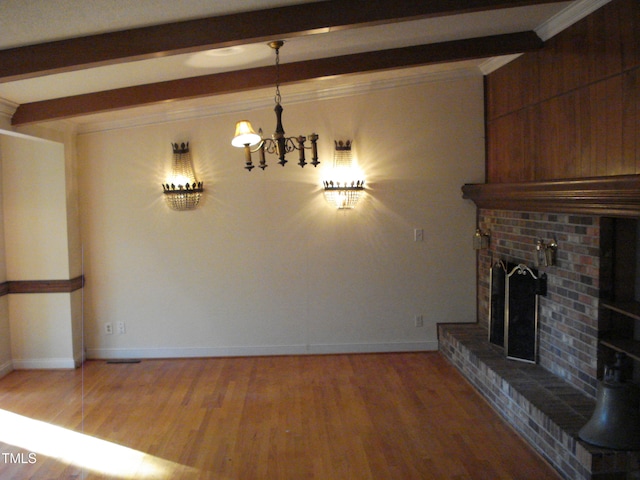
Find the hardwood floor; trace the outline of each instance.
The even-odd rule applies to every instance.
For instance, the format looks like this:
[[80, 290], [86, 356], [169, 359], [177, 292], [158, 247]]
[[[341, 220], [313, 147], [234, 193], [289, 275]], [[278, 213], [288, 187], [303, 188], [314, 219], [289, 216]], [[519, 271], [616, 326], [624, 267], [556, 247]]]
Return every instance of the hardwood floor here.
[[561, 478], [516, 435], [438, 352], [423, 353], [153, 360], [132, 364], [108, 364], [103, 361], [90, 361], [77, 371], [16, 371], [0, 380], [0, 479], [146, 478], [163, 479], [407, 479], [540, 480]]

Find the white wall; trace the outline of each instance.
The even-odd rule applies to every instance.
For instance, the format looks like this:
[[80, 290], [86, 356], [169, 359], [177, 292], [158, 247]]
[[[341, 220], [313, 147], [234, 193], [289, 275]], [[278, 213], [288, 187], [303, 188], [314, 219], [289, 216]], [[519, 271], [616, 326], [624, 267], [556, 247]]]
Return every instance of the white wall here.
[[66, 193], [64, 150], [63, 144], [17, 135], [0, 135], [0, 144], [5, 160], [3, 166], [3, 183], [4, 221], [7, 277], [12, 281], [27, 280], [69, 279], [69, 254], [67, 238]]
[[[69, 173], [64, 144], [6, 131], [0, 131], [0, 151], [2, 155], [2, 184], [3, 266], [5, 281], [70, 280], [70, 266], [78, 268], [79, 262], [73, 261], [69, 248], [71, 244], [79, 245], [79, 241], [69, 242], [69, 220], [78, 216], [69, 215], [67, 182]], [[82, 355], [80, 338], [81, 298], [78, 294], [62, 293], [10, 294], [3, 308], [2, 327], [10, 339], [12, 365], [16, 368], [72, 368], [80, 362]], [[8, 321], [9, 329], [5, 328], [4, 321]], [[80, 239], [76, 232], [73, 239]]]
[[[11, 346], [8, 295], [4, 295], [0, 297], [0, 378], [10, 372], [13, 368], [11, 357]], [[0, 220], [0, 283], [7, 283], [5, 244], [4, 239], [4, 216]], [[0, 189], [2, 184], [2, 165], [4, 162], [4, 157], [0, 148]], [[2, 193], [0, 190], [0, 215], [3, 211]], [[3, 123], [0, 121], [0, 129]]]
[[[242, 152], [230, 146], [235, 120], [246, 117], [269, 133], [275, 126], [272, 109], [85, 134], [78, 137], [80, 213], [85, 255], [85, 331], [88, 356], [98, 358], [324, 352], [396, 351], [437, 348], [436, 323], [475, 320], [475, 254], [470, 245], [475, 226], [475, 206], [460, 197], [463, 183], [484, 181], [483, 78], [477, 77], [379, 91], [345, 98], [288, 105], [283, 86], [284, 126], [288, 134], [319, 133], [321, 167], [297, 167], [294, 153], [284, 169], [273, 161], [266, 171], [244, 171]], [[333, 211], [325, 202], [319, 184], [323, 168], [331, 166], [334, 140], [352, 139], [359, 164], [366, 174], [368, 195], [354, 211]], [[171, 142], [189, 141], [198, 177], [205, 182], [205, 197], [196, 211], [172, 212], [164, 203], [161, 186], [171, 162]], [[127, 334], [105, 335], [103, 323], [125, 321]], [[415, 227], [425, 229], [425, 241], [417, 244], [413, 239]], [[423, 328], [414, 327], [414, 316], [424, 315]]]

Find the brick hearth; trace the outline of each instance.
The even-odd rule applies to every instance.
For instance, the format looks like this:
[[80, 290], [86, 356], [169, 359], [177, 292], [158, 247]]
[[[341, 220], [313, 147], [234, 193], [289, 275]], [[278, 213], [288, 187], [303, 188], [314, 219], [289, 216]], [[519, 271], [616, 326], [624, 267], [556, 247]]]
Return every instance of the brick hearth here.
[[[478, 324], [441, 324], [438, 329], [441, 352], [450, 360], [500, 414], [546, 459], [566, 478], [571, 480], [640, 479], [640, 452], [620, 452], [593, 447], [577, 439], [578, 431], [589, 419], [594, 409], [598, 382], [598, 334], [600, 217], [592, 216], [493, 210], [480, 208], [478, 218], [478, 227], [491, 234], [490, 247], [478, 254]], [[503, 349], [488, 343], [489, 269], [498, 260], [534, 266], [535, 245], [538, 239], [545, 241], [556, 240], [558, 245], [558, 265], [539, 269], [548, 276], [547, 295], [540, 298], [538, 325], [538, 364], [531, 364], [505, 359]]]
[[567, 479], [576, 480], [620, 480], [640, 477], [640, 452], [618, 452], [591, 446], [577, 439], [579, 429], [588, 421], [595, 406], [595, 401], [571, 385], [540, 366], [506, 359], [501, 348], [491, 345], [487, 340], [487, 329], [477, 324], [440, 324], [439, 329], [440, 352], [450, 360], [503, 418], [508, 422], [551, 464]]

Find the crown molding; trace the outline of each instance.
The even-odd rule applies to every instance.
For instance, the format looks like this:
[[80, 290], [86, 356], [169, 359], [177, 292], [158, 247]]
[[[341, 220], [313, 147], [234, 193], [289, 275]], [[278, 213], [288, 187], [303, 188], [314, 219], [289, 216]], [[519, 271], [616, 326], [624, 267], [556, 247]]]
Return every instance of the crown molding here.
[[542, 24], [534, 30], [539, 37], [544, 41], [546, 41], [603, 6], [612, 0], [583, 0], [571, 4], [560, 12]]
[[507, 64], [514, 60], [522, 55], [522, 53], [517, 54], [495, 57], [493, 57], [483, 62], [478, 66], [483, 75], [487, 75]]
[[[179, 109], [148, 114], [143, 114], [115, 120], [99, 121], [78, 124], [77, 131], [78, 135], [94, 133], [105, 131], [168, 123], [177, 121], [239, 113], [273, 107], [273, 97], [265, 94], [264, 98], [244, 101], [236, 101], [213, 105]], [[293, 104], [347, 97], [384, 90], [428, 83], [448, 81], [459, 79], [482, 76], [481, 70], [475, 66], [440, 72], [428, 72], [400, 77], [357, 82], [348, 85], [334, 86], [310, 90], [291, 94], [287, 94], [286, 101], [289, 105]]]
[[18, 107], [20, 105], [0, 97], [0, 126], [4, 124], [10, 127], [11, 123], [11, 119]]

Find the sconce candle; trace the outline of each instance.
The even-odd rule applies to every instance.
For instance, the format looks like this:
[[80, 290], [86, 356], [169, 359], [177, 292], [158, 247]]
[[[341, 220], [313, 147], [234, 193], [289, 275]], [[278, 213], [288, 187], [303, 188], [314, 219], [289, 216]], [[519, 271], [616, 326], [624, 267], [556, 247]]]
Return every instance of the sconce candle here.
[[545, 243], [541, 238], [536, 243], [536, 248], [535, 255], [536, 265], [540, 267], [547, 267], [556, 266], [556, 257], [557, 253], [558, 245], [555, 239], [550, 241], [549, 243]]
[[163, 185], [163, 189], [167, 203], [171, 209], [179, 211], [195, 209], [199, 203], [203, 190], [203, 182], [198, 182], [196, 178], [192, 162], [188, 143], [172, 143], [173, 151], [173, 159], [171, 180], [167, 183]]
[[490, 237], [489, 233], [483, 232], [479, 229], [477, 229], [473, 237], [473, 246], [474, 250], [480, 250], [485, 249], [489, 247], [489, 243]]

